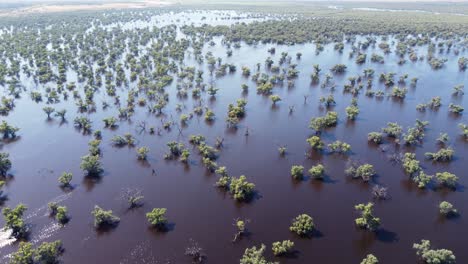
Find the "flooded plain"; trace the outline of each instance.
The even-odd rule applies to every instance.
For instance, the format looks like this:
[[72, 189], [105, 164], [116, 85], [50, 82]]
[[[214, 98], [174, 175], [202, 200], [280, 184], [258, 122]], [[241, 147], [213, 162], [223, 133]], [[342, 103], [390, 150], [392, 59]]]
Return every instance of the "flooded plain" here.
[[[26, 221], [31, 224], [30, 241], [36, 244], [45, 241], [61, 240], [65, 249], [62, 259], [65, 263], [187, 263], [191, 261], [184, 253], [191, 240], [197, 241], [207, 256], [206, 263], [238, 263], [246, 247], [288, 239], [295, 242], [297, 253], [286, 258], [274, 257], [269, 249], [266, 253], [267, 259], [288, 263], [359, 263], [369, 252], [378, 257], [381, 263], [418, 263], [412, 244], [428, 238], [435, 247], [451, 249], [456, 256], [458, 263], [468, 263], [468, 253], [465, 249], [468, 233], [468, 212], [466, 166], [467, 145], [457, 124], [467, 122], [466, 115], [454, 115], [447, 110], [450, 101], [468, 108], [465, 96], [452, 96], [452, 86], [468, 83], [467, 73], [459, 70], [457, 60], [468, 52], [437, 54], [449, 60], [442, 69], [433, 70], [425, 59], [398, 65], [399, 57], [394, 52], [385, 55], [377, 45], [367, 48], [367, 62], [358, 65], [348, 55], [352, 46], [346, 43], [342, 54], [337, 52], [332, 44], [324, 45], [323, 51], [317, 54], [315, 44], [280, 45], [266, 44], [249, 45], [242, 43], [228, 58], [221, 37], [215, 37], [213, 46], [204, 43], [203, 54], [208, 52], [237, 67], [237, 71], [220, 77], [211, 74], [207, 64], [198, 64], [190, 52], [185, 53], [184, 65], [203, 70], [204, 79], [220, 89], [214, 98], [203, 92], [202, 99], [216, 115], [215, 122], [206, 122], [203, 117], [194, 116], [182, 129], [162, 130], [161, 136], [140, 131], [138, 125], [144, 120], [148, 126], [161, 127], [161, 118], [138, 106], [130, 120], [120, 120], [116, 129], [104, 129], [103, 118], [119, 115], [114, 104], [104, 110], [101, 106], [103, 101], [111, 102], [103, 89], [94, 96], [98, 107], [95, 112], [86, 114], [93, 123], [93, 129], [102, 129], [101, 158], [104, 169], [103, 176], [98, 180], [86, 178], [80, 168], [81, 157], [87, 154], [92, 135], [84, 135], [73, 126], [73, 118], [80, 116], [72, 99], [52, 105], [57, 109], [67, 109], [67, 121], [62, 123], [58, 117], [48, 120], [42, 110], [46, 103], [34, 103], [27, 92], [23, 93], [10, 114], [1, 118], [21, 128], [18, 139], [2, 143], [0, 151], [9, 153], [13, 166], [5, 189], [8, 199], [4, 205], [12, 207], [20, 203], [27, 204]], [[219, 176], [206, 170], [197, 151], [188, 143], [189, 135], [204, 134], [209, 145], [213, 145], [217, 137], [224, 138], [224, 146], [219, 153], [218, 165], [226, 166], [231, 176], [246, 175], [249, 181], [255, 183], [258, 193], [251, 203], [238, 203], [229, 195], [214, 186]], [[366, 67], [375, 69], [374, 90], [392, 91], [377, 79], [381, 73], [395, 72], [397, 77], [409, 74], [406, 84], [398, 84], [409, 89], [404, 101], [364, 96], [364, 90], [356, 98], [361, 111], [355, 121], [346, 120], [346, 109], [354, 95], [342, 92], [348, 77], [360, 75]], [[262, 63], [260, 72], [269, 72], [263, 65], [268, 56], [277, 64], [282, 52], [288, 52], [300, 73], [293, 87], [277, 84], [272, 91], [283, 99], [273, 107], [269, 97], [257, 94], [255, 81], [242, 75], [241, 66], [247, 66], [256, 74], [256, 63]], [[319, 98], [334, 93], [336, 104], [328, 109], [338, 113], [338, 125], [323, 132], [321, 136], [325, 143], [341, 140], [351, 144], [352, 153], [348, 155], [316, 153], [310, 157], [304, 155], [310, 151], [306, 139], [315, 133], [309, 127], [310, 118], [325, 115], [327, 108], [319, 103]], [[431, 188], [421, 190], [405, 175], [401, 166], [392, 163], [388, 155], [409, 151], [414, 152], [427, 174], [448, 171], [459, 176], [459, 186], [453, 191]], [[405, 129], [414, 125], [416, 119], [429, 121], [423, 144], [414, 147], [396, 146], [391, 139], [384, 139], [384, 148], [368, 143], [367, 133], [381, 130], [388, 122], [398, 122]], [[237, 19], [222, 19], [225, 10], [211, 13], [174, 13], [167, 17], [147, 21], [119, 23], [113, 26], [127, 30], [162, 24], [202, 24], [252, 22], [253, 18], [242, 15]], [[375, 214], [382, 219], [382, 228], [375, 233], [367, 232], [356, 227], [354, 221], [358, 214], [354, 209], [355, 204], [375, 201]], [[190, 112], [200, 102], [189, 95], [185, 100], [177, 97], [177, 78], [166, 89], [170, 97], [162, 118], [178, 120], [177, 103], [183, 104], [182, 114]], [[117, 228], [104, 232], [95, 231], [91, 211], [95, 205], [112, 210], [121, 220]], [[350, 158], [374, 165], [377, 175], [370, 183], [353, 180], [343, 172]], [[450, 136], [449, 144], [455, 151], [455, 159], [449, 163], [434, 163], [424, 159], [424, 152], [435, 152], [440, 148], [435, 139], [443, 132]], [[347, 72], [333, 77], [335, 91], [311, 83], [312, 65], [319, 64], [324, 76], [337, 63], [347, 64]], [[303, 212], [313, 217], [317, 230], [311, 238], [300, 238], [288, 230], [292, 219]], [[307, 178], [299, 182], [293, 180], [290, 173], [291, 165], [302, 165], [307, 169], [320, 162], [325, 166], [326, 176], [324, 182]], [[169, 232], [157, 232], [148, 226], [145, 214], [156, 206], [166, 208], [170, 227]], [[163, 158], [170, 140], [184, 142], [192, 152], [188, 165]], [[246, 114], [236, 129], [226, 127], [227, 107], [240, 98], [247, 99]], [[67, 206], [71, 219], [63, 228], [48, 215], [47, 205], [51, 200]], [[125, 188], [136, 188], [142, 191], [145, 203], [142, 207], [130, 210], [120, 196]], [[111, 137], [131, 132], [136, 137], [136, 147], [118, 148], [111, 144]], [[438, 204], [444, 200], [451, 202], [461, 214], [457, 219], [442, 219], [438, 212]], [[5, 262], [8, 255], [17, 249], [17, 244], [0, 233], [0, 262]], [[233, 224], [236, 218], [248, 219], [248, 235], [235, 243], [231, 242], [237, 230]], [[438, 111], [416, 111], [416, 104], [429, 101], [433, 96], [440, 96], [443, 104]], [[73, 190], [62, 190], [56, 179], [65, 171], [74, 173]], [[377, 184], [387, 187], [390, 199], [382, 201], [373, 200], [371, 189]], [[137, 146], [149, 146], [148, 160], [143, 162], [136, 159]], [[20, 79], [27, 89], [44, 89], [48, 85], [36, 85], [23, 74]], [[129, 88], [136, 88], [136, 81], [127, 86], [117, 87], [117, 94], [126, 99]], [[381, 54], [385, 60], [384, 65], [369, 61], [372, 53]], [[278, 155], [278, 146], [287, 145], [287, 156]], [[417, 87], [409, 87], [409, 78], [418, 77]], [[76, 71], [68, 70], [69, 82], [77, 78]], [[427, 46], [415, 46], [420, 54], [426, 54]], [[389, 37], [390, 49], [395, 50], [395, 39]], [[242, 93], [241, 84], [249, 85], [248, 93]], [[267, 52], [273, 45], [277, 48], [275, 55]], [[297, 52], [303, 53], [299, 60], [294, 56]], [[289, 113], [289, 106], [294, 106], [294, 113]], [[366, 36], [361, 36], [357, 41], [364, 41]], [[184, 37], [178, 29], [178, 38]], [[379, 44], [382, 38], [375, 36]], [[85, 85], [77, 82], [77, 88]]]

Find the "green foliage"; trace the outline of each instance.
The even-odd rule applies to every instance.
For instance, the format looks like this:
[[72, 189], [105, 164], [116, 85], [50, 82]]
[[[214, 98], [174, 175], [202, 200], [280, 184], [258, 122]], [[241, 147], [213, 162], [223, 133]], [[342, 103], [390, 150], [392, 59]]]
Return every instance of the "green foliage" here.
[[248, 182], [245, 176], [241, 174], [241, 176], [237, 178], [233, 177], [231, 178], [231, 182], [229, 188], [230, 191], [234, 198], [235, 199], [239, 201], [246, 201], [250, 199], [254, 193], [255, 189], [255, 184]]
[[0, 155], [0, 176], [6, 176], [7, 172], [11, 169], [12, 165], [12, 164], [9, 158], [9, 154], [7, 153], [1, 152]]
[[456, 188], [458, 177], [454, 174], [447, 172], [443, 172], [439, 173], [436, 173], [435, 177], [439, 183], [441, 185], [452, 189]]
[[392, 90], [391, 95], [392, 97], [400, 99], [404, 99], [406, 95], [407, 91], [407, 89], [405, 88], [394, 87]]
[[421, 168], [419, 162], [416, 158], [416, 154], [407, 152], [407, 153], [404, 154], [404, 157], [402, 165], [405, 171], [408, 175], [412, 176], [420, 172], [421, 170]]
[[146, 160], [147, 158], [147, 156], [149, 152], [149, 148], [147, 147], [141, 147], [137, 149], [137, 156], [138, 160]]
[[23, 217], [24, 213], [27, 209], [26, 205], [20, 204], [13, 209], [9, 207], [5, 207], [2, 211], [2, 213], [4, 217], [5, 223], [5, 227], [9, 229], [12, 229], [12, 235], [17, 238], [22, 238], [26, 236], [28, 232], [28, 229], [24, 221]]
[[31, 243], [27, 242], [20, 242], [20, 244], [17, 252], [13, 253], [10, 260], [9, 264], [52, 264], [59, 263], [59, 259], [63, 252], [62, 242], [58, 240], [53, 242], [44, 242], [35, 249], [33, 248]]
[[164, 229], [167, 223], [167, 220], [165, 216], [167, 209], [165, 208], [154, 208], [152, 211], [147, 213], [146, 216], [148, 220], [149, 223], [153, 226], [159, 229]]
[[359, 113], [360, 111], [358, 106], [351, 105], [351, 106], [346, 107], [346, 109], [345, 109], [348, 119], [352, 120], [356, 120], [355, 119]]
[[112, 210], [108, 210], [108, 211], [104, 210], [100, 207], [96, 205], [93, 210], [92, 214], [94, 217], [94, 225], [96, 228], [100, 228], [108, 226], [112, 227], [117, 225], [120, 221], [120, 217], [114, 216]]
[[70, 183], [73, 177], [73, 174], [71, 173], [63, 172], [61, 176], [58, 179], [58, 180], [61, 185], [67, 187], [65, 186], [70, 186]]
[[370, 132], [368, 135], [368, 141], [378, 144], [381, 144], [383, 139], [382, 133], [376, 132]]
[[50, 116], [55, 110], [53, 107], [47, 106], [43, 108], [43, 110], [46, 114], [48, 119], [50, 119]]
[[289, 230], [295, 233], [300, 236], [305, 236], [310, 235], [314, 228], [313, 218], [306, 214], [301, 214], [294, 218], [290, 227], [289, 226]]
[[310, 122], [309, 127], [317, 132], [320, 132], [326, 128], [336, 126], [338, 118], [338, 116], [336, 112], [327, 112], [326, 116], [312, 118]]
[[371, 231], [375, 231], [380, 225], [380, 218], [375, 217], [372, 212], [374, 204], [369, 202], [370, 203], [364, 204], [359, 204], [355, 206], [356, 210], [360, 211], [361, 217], [355, 219], [355, 221], [356, 225], [360, 227]]
[[271, 262], [267, 261], [263, 255], [266, 249], [266, 247], [263, 243], [260, 248], [257, 249], [257, 247], [247, 248], [244, 253], [241, 259], [240, 260], [240, 264], [279, 264], [275, 262]]
[[85, 132], [87, 132], [91, 130], [91, 122], [89, 118], [83, 116], [81, 117], [76, 117], [74, 120], [74, 124], [77, 128], [81, 129]]
[[318, 136], [311, 136], [313, 137], [309, 137], [306, 141], [308, 142], [312, 149], [317, 150], [322, 150], [324, 145], [324, 144], [320, 137]]
[[83, 171], [85, 171], [88, 176], [99, 176], [103, 171], [99, 156], [98, 155], [92, 156], [94, 155], [87, 155], [82, 157], [82, 161], [80, 167]]
[[468, 138], [468, 125], [461, 123], [460, 122], [459, 127], [462, 132], [463, 137], [466, 139]]
[[356, 163], [352, 163], [345, 171], [345, 173], [353, 178], [361, 178], [366, 182], [370, 180], [372, 176], [374, 176], [376, 173], [372, 165], [368, 164], [366, 164], [360, 165]]
[[333, 66], [330, 70], [331, 71], [334, 73], [344, 73], [346, 71], [347, 67], [346, 65], [342, 64], [337, 64]]
[[303, 173], [304, 167], [300, 165], [293, 165], [291, 168], [291, 174], [293, 178], [293, 179], [297, 180], [301, 180], [303, 177]]
[[67, 109], [61, 109], [63, 110], [56, 111], [55, 115], [56, 117], [60, 117], [62, 121], [65, 121], [66, 118], [65, 117], [67, 111], [65, 110]]
[[273, 85], [271, 82], [264, 82], [266, 83], [261, 83], [261, 84], [257, 86], [257, 93], [264, 95], [268, 95], [272, 93]]
[[449, 105], [449, 111], [452, 113], [457, 114], [461, 114], [464, 110], [464, 108], [460, 105], [458, 105], [451, 103]]
[[331, 94], [326, 97], [320, 97], [319, 101], [327, 107], [329, 107], [336, 104], [336, 102], [333, 95]]
[[211, 109], [207, 109], [205, 113], [205, 121], [213, 121], [215, 119], [215, 115], [213, 111]]
[[414, 243], [412, 248], [416, 249], [416, 253], [425, 263], [430, 264], [456, 264], [456, 258], [452, 251], [445, 249], [431, 249], [431, 244], [429, 240], [422, 239], [420, 244]]
[[9, 124], [4, 120], [3, 119], [0, 125], [0, 133], [3, 134], [3, 138], [15, 138], [16, 136], [16, 132], [19, 131], [19, 128], [11, 125]]
[[124, 136], [116, 135], [111, 139], [113, 145], [120, 147], [127, 145], [132, 146], [134, 142], [134, 139], [132, 135], [130, 134], [125, 134]]
[[278, 151], [281, 156], [284, 156], [286, 154], [287, 148], [284, 146], [280, 146], [279, 148], [278, 146]]
[[294, 246], [294, 242], [289, 240], [282, 240], [284, 241], [279, 242], [281, 241], [273, 242], [272, 245], [272, 250], [274, 255], [276, 256], [280, 256], [288, 253], [291, 252], [291, 251]]
[[400, 137], [400, 136], [402, 132], [402, 127], [400, 126], [396, 123], [389, 122], [388, 124], [387, 122], [387, 127], [383, 128], [382, 129], [383, 132], [387, 134], [388, 138], [389, 137], [397, 138]]
[[220, 188], [227, 189], [229, 188], [231, 181], [232, 177], [227, 176], [223, 176], [219, 178], [215, 185]]
[[179, 143], [175, 141], [171, 141], [167, 143], [167, 145], [169, 149], [169, 153], [165, 155], [165, 158], [168, 159], [172, 159], [180, 156], [184, 148], [185, 148], [183, 143]]
[[325, 167], [321, 164], [319, 164], [315, 166], [310, 167], [312, 168], [308, 171], [311, 176], [316, 179], [323, 179], [325, 171], [324, 168]]
[[276, 105], [277, 102], [281, 101], [281, 97], [278, 95], [270, 95], [270, 97], [269, 97], [273, 104], [274, 105]]
[[414, 182], [416, 182], [418, 186], [418, 188], [422, 189], [426, 187], [431, 181], [433, 177], [433, 176], [425, 174], [422, 170], [417, 175], [412, 178]]
[[351, 146], [347, 143], [338, 140], [332, 143], [328, 144], [328, 148], [329, 148], [331, 153], [342, 153], [342, 154], [350, 151], [351, 150]]
[[58, 240], [53, 242], [47, 243], [49, 242], [44, 242], [36, 249], [34, 253], [35, 257], [34, 258], [37, 263], [57, 263], [59, 262], [59, 258], [63, 251], [62, 245], [61, 241]]
[[97, 139], [93, 139], [88, 143], [89, 149], [89, 151], [90, 155], [97, 156], [101, 155], [100, 154], [100, 150], [99, 146], [101, 142], [101, 140]]
[[407, 145], [414, 145], [422, 142], [425, 135], [424, 130], [428, 123], [427, 121], [425, 122], [417, 120], [415, 127], [412, 127], [408, 128], [407, 133], [403, 134], [403, 139]]
[[67, 207], [63, 206], [57, 206], [54, 211], [53, 215], [55, 215], [55, 218], [59, 223], [64, 224], [67, 222], [68, 222], [69, 218], [67, 214], [68, 212], [68, 211]]
[[247, 103], [247, 101], [243, 99], [238, 99], [237, 101], [237, 105], [229, 104], [228, 107], [228, 114], [227, 121], [229, 126], [231, 126], [236, 127], [240, 119], [240, 118], [244, 117], [245, 113], [245, 107]]
[[10, 260], [9, 264], [34, 264], [35, 248], [34, 250], [31, 243], [21, 241], [18, 248], [17, 252], [13, 253]]
[[442, 148], [438, 151], [434, 153], [430, 152], [426, 152], [425, 154], [426, 158], [427, 158], [434, 161], [445, 162], [451, 161], [453, 159], [454, 151], [452, 148], [448, 147], [446, 148]]
[[202, 135], [190, 135], [189, 139], [189, 143], [194, 144], [192, 145], [198, 146], [203, 143], [205, 143], [205, 137]]
[[373, 255], [372, 254], [368, 254], [365, 259], [362, 260], [360, 264], [378, 264], [379, 262], [377, 258]]
[[457, 215], [458, 213], [457, 209], [455, 209], [453, 205], [450, 203], [446, 201], [442, 201], [439, 205], [439, 210], [440, 214], [444, 215], [445, 216], [450, 216]]
[[117, 123], [117, 119], [114, 117], [107, 117], [109, 118], [104, 118], [103, 121], [105, 125], [105, 127], [108, 127], [113, 128], [117, 126], [116, 121]]

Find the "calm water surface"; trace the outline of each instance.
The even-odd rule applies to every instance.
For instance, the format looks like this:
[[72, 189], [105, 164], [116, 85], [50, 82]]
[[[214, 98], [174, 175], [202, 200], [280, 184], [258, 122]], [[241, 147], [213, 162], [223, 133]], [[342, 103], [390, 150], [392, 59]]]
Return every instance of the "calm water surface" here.
[[[163, 131], [162, 136], [138, 133], [137, 124], [145, 120], [149, 126], [161, 126], [160, 118], [148, 114], [145, 107], [138, 107], [132, 121], [120, 121], [116, 130], [104, 129], [102, 118], [118, 115], [114, 105], [105, 110], [100, 107], [102, 100], [113, 101], [105, 96], [104, 89], [95, 96], [98, 107], [96, 113], [89, 114], [94, 129], [103, 129], [102, 160], [105, 171], [101, 180], [97, 182], [85, 178], [79, 167], [82, 156], [86, 154], [91, 136], [82, 134], [73, 127], [73, 119], [79, 115], [71, 99], [52, 106], [58, 109], [67, 108], [68, 122], [60, 123], [59, 119], [47, 120], [42, 110], [44, 103], [34, 104], [27, 93], [23, 93], [14, 110], [4, 119], [21, 128], [19, 140], [1, 146], [1, 151], [11, 153], [13, 179], [5, 186], [8, 197], [7, 206], [15, 206], [21, 202], [28, 206], [27, 221], [32, 224], [31, 241], [35, 243], [60, 239], [66, 249], [63, 263], [187, 263], [191, 261], [183, 254], [191, 239], [197, 241], [207, 255], [207, 263], [238, 263], [245, 248], [264, 243], [270, 248], [273, 241], [290, 239], [296, 243], [297, 255], [289, 258], [274, 258], [271, 251], [267, 251], [267, 258], [285, 263], [358, 263], [371, 252], [383, 263], [417, 263], [417, 258], [411, 244], [428, 238], [435, 247], [453, 250], [459, 263], [468, 263], [466, 247], [468, 232], [468, 214], [466, 166], [467, 146], [456, 124], [467, 121], [465, 115], [457, 117], [448, 113], [448, 103], [454, 102], [468, 108], [465, 97], [451, 97], [453, 85], [468, 84], [467, 73], [458, 71], [457, 57], [453, 53], [437, 55], [449, 59], [444, 68], [437, 71], [432, 70], [426, 61], [408, 62], [400, 67], [395, 53], [385, 55], [385, 64], [370, 63], [370, 53], [384, 54], [378, 47], [368, 47], [368, 61], [360, 66], [347, 56], [351, 45], [346, 45], [343, 54], [333, 51], [333, 45], [326, 45], [324, 51], [316, 56], [314, 44], [276, 47], [276, 56], [266, 52], [273, 45], [240, 46], [229, 59], [219, 37], [214, 48], [205, 44], [204, 53], [211, 51], [213, 55], [237, 66], [237, 73], [218, 78], [210, 77], [207, 66], [197, 64], [191, 54], [186, 55], [185, 64], [204, 70], [205, 83], [212, 79], [219, 90], [215, 100], [203, 93], [204, 102], [216, 113], [216, 121], [210, 125], [201, 117], [194, 117], [183, 130], [182, 136], [175, 128], [171, 132]], [[417, 119], [430, 121], [423, 145], [409, 148], [401, 147], [398, 151], [414, 151], [428, 175], [443, 171], [455, 173], [460, 179], [457, 191], [419, 190], [404, 174], [400, 166], [391, 164], [387, 156], [395, 151], [394, 145], [386, 140], [389, 150], [385, 153], [367, 142], [367, 133], [380, 130], [388, 122], [398, 121], [406, 130]], [[257, 186], [258, 198], [248, 204], [238, 204], [227, 194], [213, 187], [219, 176], [207, 172], [196, 150], [192, 151], [189, 165], [163, 159], [167, 141], [176, 140], [187, 143], [190, 134], [203, 134], [211, 146], [217, 137], [225, 137], [225, 146], [220, 152], [218, 164], [227, 167], [230, 176], [244, 175]], [[310, 160], [304, 155], [308, 150], [306, 139], [314, 133], [308, 127], [310, 118], [325, 114], [326, 109], [318, 104], [320, 96], [330, 94], [330, 89], [310, 84], [311, 65], [319, 64], [322, 69], [321, 81], [331, 67], [341, 62], [348, 66], [347, 74], [332, 79], [338, 87], [334, 93], [337, 104], [330, 109], [339, 113], [338, 127], [326, 131], [322, 136], [326, 144], [339, 139], [352, 145], [352, 153], [349, 157], [329, 154], [315, 155]], [[377, 80], [381, 72], [396, 72], [396, 78], [405, 73], [420, 79], [416, 88], [408, 88], [407, 98], [402, 102], [386, 98], [381, 100], [366, 97], [363, 92], [357, 97], [361, 113], [355, 122], [346, 121], [345, 109], [350, 103], [353, 95], [341, 93], [348, 76], [355, 76], [370, 67], [375, 68], [374, 89], [387, 89]], [[289, 52], [300, 73], [294, 88], [276, 86], [273, 92], [283, 99], [273, 108], [269, 99], [256, 93], [255, 83], [241, 75], [241, 66], [249, 66], [254, 74], [257, 62], [263, 63], [270, 55], [277, 65], [281, 52]], [[383, 228], [375, 234], [356, 229], [354, 220], [358, 215], [353, 205], [372, 201], [371, 188], [375, 183], [388, 187], [391, 200], [375, 202], [375, 215], [381, 218]], [[448, 164], [435, 164], [424, 160], [424, 152], [438, 150], [436, 139], [441, 132], [449, 133], [451, 146], [455, 149], [456, 159]], [[373, 164], [378, 174], [372, 183], [365, 184], [343, 175], [349, 158]], [[93, 227], [93, 217], [90, 213], [95, 204], [112, 211], [122, 219], [119, 226], [110, 232], [97, 232]], [[311, 239], [301, 239], [289, 231], [290, 220], [302, 212], [313, 216], [318, 231]], [[303, 165], [307, 170], [319, 162], [324, 163], [327, 181], [317, 182], [309, 179], [301, 182], [293, 182], [289, 173], [292, 165]], [[148, 146], [150, 150], [148, 162], [139, 162], [136, 158], [136, 148], [116, 148], [111, 145], [112, 136], [131, 132], [137, 139], [137, 146]], [[226, 127], [227, 106], [239, 98], [247, 99], [246, 115], [237, 131]], [[172, 229], [166, 233], [156, 232], [148, 226], [145, 214], [155, 207], [165, 207]], [[47, 202], [56, 201], [68, 207], [72, 220], [64, 227], [57, 226], [47, 212]], [[144, 207], [127, 211], [126, 203], [119, 198], [123, 188], [140, 188], [145, 198]], [[460, 218], [445, 220], [438, 215], [438, 204], [445, 199], [450, 202], [462, 213]], [[179, 119], [174, 106], [182, 101], [176, 97], [176, 81], [167, 90], [171, 97], [165, 111], [166, 119]], [[251, 234], [236, 243], [231, 242], [236, 231], [233, 223], [236, 218], [249, 219], [247, 227]], [[417, 112], [415, 105], [427, 101], [434, 96], [442, 96], [442, 106], [439, 111]], [[57, 179], [63, 171], [73, 172], [74, 191], [65, 192], [58, 187]], [[200, 20], [203, 14], [182, 14], [177, 15], [180, 24]], [[190, 97], [182, 100], [186, 108], [182, 112], [187, 113], [198, 103]], [[17, 248], [17, 243], [0, 248], [2, 259]], [[127, 29], [148, 26], [142, 22], [115, 26]], [[289, 153], [283, 158], [278, 155], [277, 147], [286, 144]], [[163, 17], [151, 20], [157, 25], [172, 18]], [[126, 98], [127, 88], [118, 88], [121, 99]], [[240, 86], [248, 83], [250, 91], [243, 95]], [[32, 82], [22, 76], [22, 81], [30, 89]], [[295, 52], [303, 52], [302, 60], [295, 60]], [[213, 14], [205, 23], [214, 23], [218, 21]], [[417, 47], [421, 54], [426, 54], [427, 46]], [[290, 115], [288, 107], [293, 105], [296, 111]], [[243, 136], [247, 126], [251, 136]], [[169, 24], [177, 22], [175, 14]], [[305, 105], [304, 96], [310, 95]], [[72, 79], [77, 75], [69, 72]]]

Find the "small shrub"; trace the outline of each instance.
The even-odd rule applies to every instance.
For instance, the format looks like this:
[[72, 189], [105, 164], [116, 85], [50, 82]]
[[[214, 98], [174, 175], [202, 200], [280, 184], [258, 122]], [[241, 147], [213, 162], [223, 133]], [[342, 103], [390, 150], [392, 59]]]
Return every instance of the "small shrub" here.
[[113, 215], [112, 210], [108, 210], [108, 211], [104, 210], [98, 206], [96, 204], [93, 211], [92, 210], [92, 214], [94, 217], [94, 225], [96, 228], [100, 228], [108, 226], [112, 227], [117, 225], [120, 221], [119, 217]]
[[149, 223], [154, 227], [158, 229], [164, 229], [167, 223], [167, 220], [165, 216], [167, 209], [165, 208], [154, 208], [152, 211], [147, 213], [146, 216], [147, 218]]
[[300, 165], [293, 165], [291, 168], [291, 174], [293, 178], [293, 179], [297, 180], [301, 180], [303, 177], [303, 173], [304, 167]]
[[447, 202], [448, 201], [444, 201], [439, 204], [439, 210], [440, 214], [444, 215], [445, 216], [453, 216], [458, 214], [458, 212], [451, 203]]
[[272, 243], [272, 249], [273, 253], [275, 256], [279, 256], [284, 255], [290, 252], [294, 246], [294, 242], [293, 242], [289, 240], [282, 240], [284, 241], [279, 241]]
[[314, 228], [313, 218], [306, 214], [302, 214], [297, 216], [297, 217], [293, 219], [292, 224], [289, 229], [300, 236], [306, 236], [310, 234], [313, 230]]
[[380, 225], [380, 218], [376, 218], [373, 214], [372, 212], [373, 208], [373, 203], [369, 203], [365, 204], [359, 204], [355, 206], [356, 210], [360, 211], [361, 217], [355, 219], [355, 224], [361, 228], [366, 229], [371, 231], [375, 231]]
[[324, 166], [321, 164], [319, 164], [315, 166], [310, 167], [312, 168], [308, 171], [311, 176], [316, 179], [323, 179], [325, 170], [324, 171]]
[[431, 245], [429, 240], [422, 239], [420, 244], [414, 243], [412, 248], [416, 249], [416, 253], [425, 263], [430, 264], [434, 263], [435, 264], [456, 264], [456, 258], [452, 251], [445, 249], [431, 249]]

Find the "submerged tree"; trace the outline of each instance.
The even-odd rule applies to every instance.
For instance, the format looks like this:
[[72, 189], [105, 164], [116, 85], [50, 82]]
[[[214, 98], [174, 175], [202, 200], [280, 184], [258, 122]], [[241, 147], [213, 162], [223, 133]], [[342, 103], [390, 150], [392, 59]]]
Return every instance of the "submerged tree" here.
[[345, 173], [355, 179], [357, 178], [361, 178], [362, 180], [366, 182], [370, 180], [376, 173], [372, 165], [368, 164], [362, 164], [362, 165], [357, 162], [351, 162], [350, 166], [345, 170]]
[[260, 248], [257, 249], [257, 247], [247, 248], [244, 253], [241, 259], [240, 260], [240, 264], [279, 264], [276, 262], [270, 262], [265, 259], [264, 255], [263, 255], [266, 249], [266, 247], [263, 243]]
[[343, 154], [348, 152], [351, 150], [351, 146], [347, 143], [338, 140], [327, 145], [331, 153], [339, 153]]
[[290, 227], [289, 226], [289, 230], [295, 233], [300, 236], [305, 236], [310, 235], [314, 228], [313, 218], [306, 214], [301, 214], [294, 218]]
[[321, 140], [319, 136], [311, 136], [313, 137], [309, 137], [306, 141], [308, 142], [312, 149], [317, 150], [322, 150], [324, 145], [323, 141]]
[[233, 239], [233, 242], [235, 242], [243, 236], [247, 232], [246, 223], [250, 221], [246, 220], [238, 219], [235, 219], [234, 226], [235, 226], [237, 231], [236, 232]]
[[451, 250], [443, 249], [431, 249], [431, 244], [429, 240], [423, 240], [419, 243], [414, 243], [412, 247], [416, 250], [416, 254], [426, 263], [429, 264], [433, 263], [448, 264], [456, 264], [456, 258]]
[[251, 183], [247, 181], [246, 176], [242, 175], [240, 177], [236, 178], [237, 177], [232, 177], [230, 182], [229, 189], [234, 198], [235, 199], [239, 201], [248, 201], [253, 196], [255, 189], [255, 184]]
[[6, 176], [8, 171], [11, 169], [12, 165], [12, 164], [9, 158], [9, 154], [7, 153], [2, 152], [1, 154], [0, 152], [0, 176], [2, 176], [2, 177]]
[[141, 147], [137, 149], [137, 156], [138, 160], [146, 160], [147, 158], [147, 156], [149, 152], [149, 148], [147, 147]]
[[61, 176], [58, 179], [59, 183], [63, 186], [66, 187], [70, 186], [70, 183], [73, 177], [73, 174], [71, 173], [63, 172]]
[[434, 161], [445, 162], [451, 161], [453, 159], [454, 151], [452, 148], [448, 147], [446, 148], [442, 148], [438, 151], [434, 153], [432, 152], [426, 152], [425, 154], [426, 158], [427, 158]]
[[324, 166], [321, 164], [317, 164], [316, 166], [312, 166], [308, 171], [311, 176], [316, 179], [323, 179], [325, 172]]
[[47, 106], [43, 108], [43, 110], [46, 114], [48, 119], [50, 119], [50, 116], [55, 110], [53, 107]]
[[107, 211], [96, 205], [93, 211], [92, 210], [92, 214], [94, 217], [94, 226], [97, 228], [108, 227], [106, 226], [112, 227], [116, 226], [120, 221], [120, 218], [114, 215], [113, 214], [112, 209]]
[[327, 112], [326, 116], [320, 117], [316, 117], [311, 119], [309, 127], [319, 133], [325, 129], [326, 128], [336, 126], [338, 120], [338, 116], [336, 112]]
[[148, 220], [149, 223], [154, 227], [161, 230], [165, 228], [167, 223], [167, 220], [165, 216], [167, 209], [165, 208], [154, 208], [152, 211], [147, 213], [146, 216]]
[[376, 132], [370, 132], [368, 135], [368, 141], [372, 142], [376, 144], [381, 144], [383, 139], [382, 133]]
[[80, 167], [83, 171], [85, 171], [88, 176], [99, 176], [103, 171], [103, 169], [98, 155], [92, 156], [94, 155], [87, 155], [82, 157], [82, 161]]
[[448, 172], [442, 172], [440, 173], [436, 173], [435, 177], [441, 186], [443, 186], [449, 188], [455, 189], [457, 184], [458, 178], [456, 175]]
[[27, 209], [27, 208], [24, 204], [20, 204], [15, 207], [16, 208], [11, 209], [10, 207], [5, 207], [2, 211], [5, 221], [5, 227], [12, 230], [12, 235], [17, 238], [23, 238], [27, 235], [28, 231], [28, 229], [24, 221], [23, 217], [24, 213]]
[[303, 177], [303, 173], [304, 167], [300, 165], [293, 165], [291, 168], [291, 174], [293, 178], [293, 179], [297, 180], [301, 180]]
[[366, 257], [366, 258], [363, 259], [360, 264], [378, 264], [379, 262], [377, 258], [373, 255], [372, 254], [368, 254]]
[[21, 241], [17, 252], [13, 253], [10, 259], [10, 264], [52, 264], [59, 263], [59, 259], [62, 254], [64, 250], [62, 246], [62, 242], [59, 240], [52, 242], [42, 242], [35, 250], [32, 246], [32, 243]]
[[447, 217], [458, 215], [458, 211], [454, 207], [452, 204], [446, 201], [442, 201], [439, 205], [439, 210], [440, 214], [441, 214]]
[[289, 240], [282, 240], [284, 241], [280, 241], [274, 242], [272, 244], [272, 249], [273, 253], [275, 256], [279, 256], [284, 255], [290, 252], [294, 246], [294, 242]]
[[276, 103], [282, 100], [280, 96], [278, 95], [270, 95], [270, 100], [272, 101], [273, 105], [276, 105]]
[[16, 132], [19, 131], [19, 128], [8, 124], [4, 119], [0, 125], [0, 133], [3, 134], [3, 138], [16, 138]]
[[361, 228], [366, 229], [371, 231], [375, 231], [380, 225], [380, 218], [375, 217], [372, 212], [374, 204], [369, 202], [370, 203], [364, 204], [359, 204], [355, 206], [356, 210], [360, 211], [361, 217], [355, 219], [355, 224]]
[[396, 123], [389, 122], [388, 124], [387, 122], [387, 127], [383, 128], [382, 129], [383, 132], [387, 134], [388, 138], [389, 137], [397, 138], [400, 137], [400, 136], [402, 132], [402, 127], [400, 126]]

